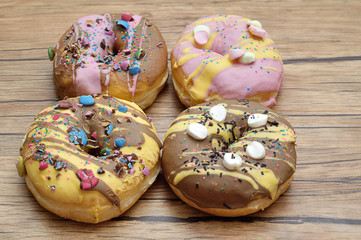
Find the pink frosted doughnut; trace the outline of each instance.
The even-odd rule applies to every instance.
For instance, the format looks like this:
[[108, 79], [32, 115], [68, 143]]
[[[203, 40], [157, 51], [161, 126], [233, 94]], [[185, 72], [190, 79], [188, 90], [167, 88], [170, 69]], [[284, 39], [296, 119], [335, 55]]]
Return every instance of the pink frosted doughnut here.
[[[269, 107], [276, 103], [275, 99], [281, 87], [283, 78], [283, 63], [274, 43], [258, 21], [253, 21], [249, 19], [232, 15], [218, 15], [199, 19], [185, 28], [171, 53], [171, 62], [173, 81], [177, 94], [183, 104], [189, 107], [204, 102], [222, 99], [248, 99], [259, 102]], [[208, 39], [204, 40], [208, 34]]]

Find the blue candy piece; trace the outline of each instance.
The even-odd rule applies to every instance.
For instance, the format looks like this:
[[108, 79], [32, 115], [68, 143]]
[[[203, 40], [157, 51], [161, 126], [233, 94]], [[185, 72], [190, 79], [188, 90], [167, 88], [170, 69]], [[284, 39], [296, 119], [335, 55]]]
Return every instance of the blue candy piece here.
[[94, 104], [95, 102], [93, 97], [89, 95], [89, 96], [84, 95], [79, 98], [79, 103], [85, 106], [90, 106]]
[[122, 148], [124, 145], [126, 141], [124, 138], [117, 138], [115, 141], [116, 146], [120, 148]]
[[87, 145], [87, 137], [85, 133], [82, 129], [78, 128], [72, 128], [71, 132], [69, 132], [69, 141], [77, 145], [80, 144], [79, 142], [81, 142], [82, 147], [83, 146]]
[[124, 106], [120, 105], [119, 104], [118, 110], [121, 112], [126, 113], [128, 108]]
[[110, 124], [107, 128], [106, 134], [109, 135], [113, 130], [113, 123], [110, 123]]
[[142, 69], [140, 67], [136, 66], [137, 67], [133, 67], [129, 68], [130, 73], [133, 75], [139, 74], [137, 73]]
[[129, 25], [126, 21], [122, 20], [118, 20], [117, 23], [117, 25], [119, 25], [125, 28], [126, 29], [130, 28], [129, 27]]

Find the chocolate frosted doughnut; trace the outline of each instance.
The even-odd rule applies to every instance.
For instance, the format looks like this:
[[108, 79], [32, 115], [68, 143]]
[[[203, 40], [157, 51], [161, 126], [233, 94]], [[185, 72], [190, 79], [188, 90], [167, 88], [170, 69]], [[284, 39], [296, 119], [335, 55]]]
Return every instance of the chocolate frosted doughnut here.
[[239, 216], [249, 214], [265, 208], [275, 201], [287, 188], [292, 180], [296, 165], [296, 158], [295, 143], [296, 137], [293, 127], [281, 116], [263, 105], [247, 100], [220, 100], [194, 106], [182, 112], [174, 121], [164, 137], [162, 160], [162, 167], [165, 178], [175, 193], [189, 205], [207, 213], [222, 216]]
[[281, 58], [274, 42], [258, 21], [233, 15], [218, 15], [201, 18], [185, 28], [171, 53], [172, 78], [177, 95], [183, 104], [188, 107], [204, 102], [222, 99], [247, 99], [261, 103], [266, 106], [271, 106], [277, 103], [275, 99], [280, 89], [283, 79], [283, 64]]
[[121, 14], [88, 15], [79, 19], [64, 33], [55, 47], [49, 49], [49, 56], [53, 63], [53, 77], [58, 95], [62, 98], [66, 96], [71, 97], [99, 93], [105, 93], [123, 99], [135, 102], [143, 109], [151, 104], [165, 84], [168, 77], [167, 59], [168, 55], [166, 44], [157, 27], [148, 20], [139, 15]]
[[21, 150], [17, 166], [19, 175], [24, 176], [27, 184], [34, 196], [43, 207], [62, 217], [84, 222], [97, 223], [118, 216], [131, 207], [155, 180], [160, 169], [159, 161], [161, 144], [151, 121], [136, 104], [105, 95], [92, 95], [62, 100], [53, 106], [47, 108], [38, 114], [25, 137]]

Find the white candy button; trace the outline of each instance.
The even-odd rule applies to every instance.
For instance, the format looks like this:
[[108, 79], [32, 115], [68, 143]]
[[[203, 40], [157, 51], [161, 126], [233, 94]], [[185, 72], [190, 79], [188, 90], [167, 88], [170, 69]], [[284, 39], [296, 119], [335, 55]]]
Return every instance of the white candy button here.
[[252, 25], [259, 28], [262, 28], [262, 25], [259, 21], [255, 20], [251, 20], [249, 21], [248, 21], [247, 25]]
[[221, 104], [218, 104], [210, 109], [210, 114], [213, 119], [218, 122], [223, 122], [226, 118], [226, 111], [225, 107]]
[[197, 44], [202, 45], [206, 44], [208, 41], [209, 36], [210, 34], [210, 30], [208, 26], [204, 25], [197, 25], [193, 30], [194, 38], [197, 43]]
[[236, 170], [240, 168], [242, 164], [242, 158], [238, 155], [234, 153], [226, 153], [224, 156], [223, 163], [224, 167], [230, 170]]
[[250, 25], [248, 28], [249, 32], [251, 32], [251, 34], [259, 37], [264, 38], [266, 34], [266, 31], [261, 28], [259, 28], [253, 25]]
[[253, 141], [252, 143], [247, 146], [246, 151], [248, 156], [254, 159], [263, 159], [265, 156], [265, 150], [264, 146], [260, 143], [256, 141]]
[[187, 131], [188, 135], [189, 135], [193, 138], [197, 140], [201, 140], [205, 139], [208, 135], [208, 131], [206, 127], [204, 125], [197, 123], [194, 123], [190, 124]]
[[252, 128], [257, 128], [266, 125], [268, 119], [268, 115], [262, 114], [252, 114], [248, 119], [248, 126]]
[[231, 51], [230, 49], [229, 57], [231, 61], [232, 61], [243, 56], [245, 53], [245, 51], [241, 49], [232, 49]]
[[240, 62], [245, 64], [249, 64], [254, 62], [255, 60], [256, 59], [254, 54], [250, 52], [245, 52], [245, 54], [240, 58]]

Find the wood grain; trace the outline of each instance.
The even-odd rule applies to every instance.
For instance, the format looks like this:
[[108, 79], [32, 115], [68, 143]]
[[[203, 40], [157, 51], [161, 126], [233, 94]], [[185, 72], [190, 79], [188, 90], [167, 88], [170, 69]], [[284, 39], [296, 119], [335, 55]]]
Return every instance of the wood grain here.
[[[232, 239], [361, 239], [361, 234], [361, 77], [361, 2], [357, 0], [282, 1], [278, 0], [242, 1], [188, 1], [164, 1], [160, 0], [146, 1], [122, 1], [108, 0], [104, 5], [96, 1], [49, 1], [1, 0], [0, 5], [0, 148], [2, 152], [0, 159], [2, 163], [0, 170], [0, 239], [68, 239], [73, 238], [106, 239], [217, 239], [221, 238]], [[296, 174], [291, 186], [279, 200], [266, 210], [246, 217], [232, 218], [223, 218], [206, 215], [187, 206], [175, 196], [160, 175], [155, 183], [125, 215], [97, 225], [88, 225], [62, 219], [42, 208], [31, 195], [23, 179], [17, 176], [15, 164], [22, 138], [37, 112], [58, 100], [52, 81], [52, 65], [47, 56], [47, 47], [53, 46], [66, 29], [80, 16], [106, 12], [132, 12], [148, 17], [158, 26], [167, 42], [170, 52], [184, 26], [203, 16], [223, 13], [239, 15], [260, 20], [275, 41], [285, 62], [285, 79], [275, 109], [286, 117], [296, 128], [298, 161]], [[153, 105], [145, 111], [152, 118], [161, 139], [173, 120], [184, 108], [176, 97], [170, 78], [168, 83]]]

